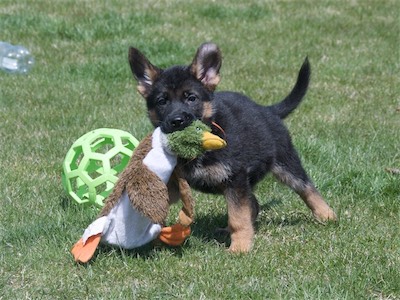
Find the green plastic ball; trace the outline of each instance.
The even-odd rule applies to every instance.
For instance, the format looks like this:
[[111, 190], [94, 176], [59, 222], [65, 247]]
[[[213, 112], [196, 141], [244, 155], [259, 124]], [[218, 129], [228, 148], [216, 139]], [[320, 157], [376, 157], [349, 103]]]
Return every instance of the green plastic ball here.
[[62, 182], [65, 189], [70, 196], [79, 204], [89, 204], [101, 207], [104, 205], [103, 201], [111, 192], [115, 184], [118, 179], [118, 175], [125, 169], [139, 141], [129, 133], [118, 129], [100, 128], [87, 133], [74, 142], [65, 157], [62, 167]]

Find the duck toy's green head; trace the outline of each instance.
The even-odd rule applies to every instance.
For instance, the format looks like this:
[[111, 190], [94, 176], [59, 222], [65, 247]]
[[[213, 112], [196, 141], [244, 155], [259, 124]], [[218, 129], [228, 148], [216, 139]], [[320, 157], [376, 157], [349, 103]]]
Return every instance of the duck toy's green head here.
[[211, 128], [202, 122], [196, 119], [193, 123], [182, 130], [167, 134], [168, 146], [172, 152], [174, 152], [178, 157], [190, 160], [195, 158], [199, 156], [208, 150], [216, 150], [224, 148], [227, 144], [225, 140], [224, 140], [218, 136], [211, 133]]

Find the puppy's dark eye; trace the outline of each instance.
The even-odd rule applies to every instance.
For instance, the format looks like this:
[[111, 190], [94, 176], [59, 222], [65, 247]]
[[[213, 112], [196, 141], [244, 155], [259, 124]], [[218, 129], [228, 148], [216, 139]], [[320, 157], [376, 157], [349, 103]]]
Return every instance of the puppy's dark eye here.
[[187, 101], [192, 102], [196, 101], [197, 100], [197, 96], [195, 94], [185, 93], [185, 97]]
[[190, 95], [187, 99], [189, 100], [187, 101], [193, 102], [197, 100], [197, 97], [194, 95]]
[[157, 105], [164, 106], [162, 105], [166, 105], [167, 101], [167, 98], [164, 96], [159, 96], [157, 99]]

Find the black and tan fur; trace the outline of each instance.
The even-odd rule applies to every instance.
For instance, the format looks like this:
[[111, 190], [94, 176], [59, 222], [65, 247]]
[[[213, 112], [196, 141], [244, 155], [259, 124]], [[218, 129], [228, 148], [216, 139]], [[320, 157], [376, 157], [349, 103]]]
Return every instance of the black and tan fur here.
[[[188, 161], [180, 160], [178, 165], [182, 175], [192, 187], [204, 192], [222, 194], [226, 197], [228, 212], [228, 229], [231, 235], [230, 251], [235, 252], [246, 252], [251, 249], [254, 235], [254, 223], [259, 211], [259, 205], [253, 191], [254, 186], [269, 172], [300, 195], [319, 221], [335, 220], [336, 216], [334, 212], [323, 199], [304, 170], [298, 155], [292, 144], [290, 135], [282, 120], [297, 107], [306, 93], [309, 84], [310, 68], [307, 58], [299, 73], [296, 84], [288, 96], [279, 103], [269, 106], [258, 105], [246, 96], [232, 92], [214, 92], [220, 80], [221, 54], [219, 49], [215, 44], [207, 43], [200, 46], [191, 64], [186, 66], [175, 66], [165, 69], [161, 69], [155, 66], [137, 49], [130, 47], [129, 60], [134, 77], [138, 82], [138, 90], [146, 100], [150, 119], [154, 126], [160, 126], [163, 131], [167, 133], [183, 129], [196, 119], [200, 119], [214, 128], [213, 132], [226, 140], [227, 147], [218, 151], [208, 152], [194, 160]], [[212, 124], [217, 123], [224, 132]]]

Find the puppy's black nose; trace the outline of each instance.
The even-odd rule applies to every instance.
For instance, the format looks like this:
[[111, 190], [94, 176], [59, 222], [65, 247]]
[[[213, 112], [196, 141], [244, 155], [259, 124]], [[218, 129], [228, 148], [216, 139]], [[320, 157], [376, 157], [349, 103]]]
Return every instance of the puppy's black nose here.
[[170, 117], [169, 119], [162, 128], [163, 132], [168, 133], [170, 133], [176, 131], [182, 130], [189, 125], [190, 125], [195, 118], [194, 115], [184, 112], [182, 113], [176, 114]]
[[177, 117], [171, 121], [171, 125], [174, 130], [177, 130], [181, 128], [185, 121], [184, 120], [182, 117]]

